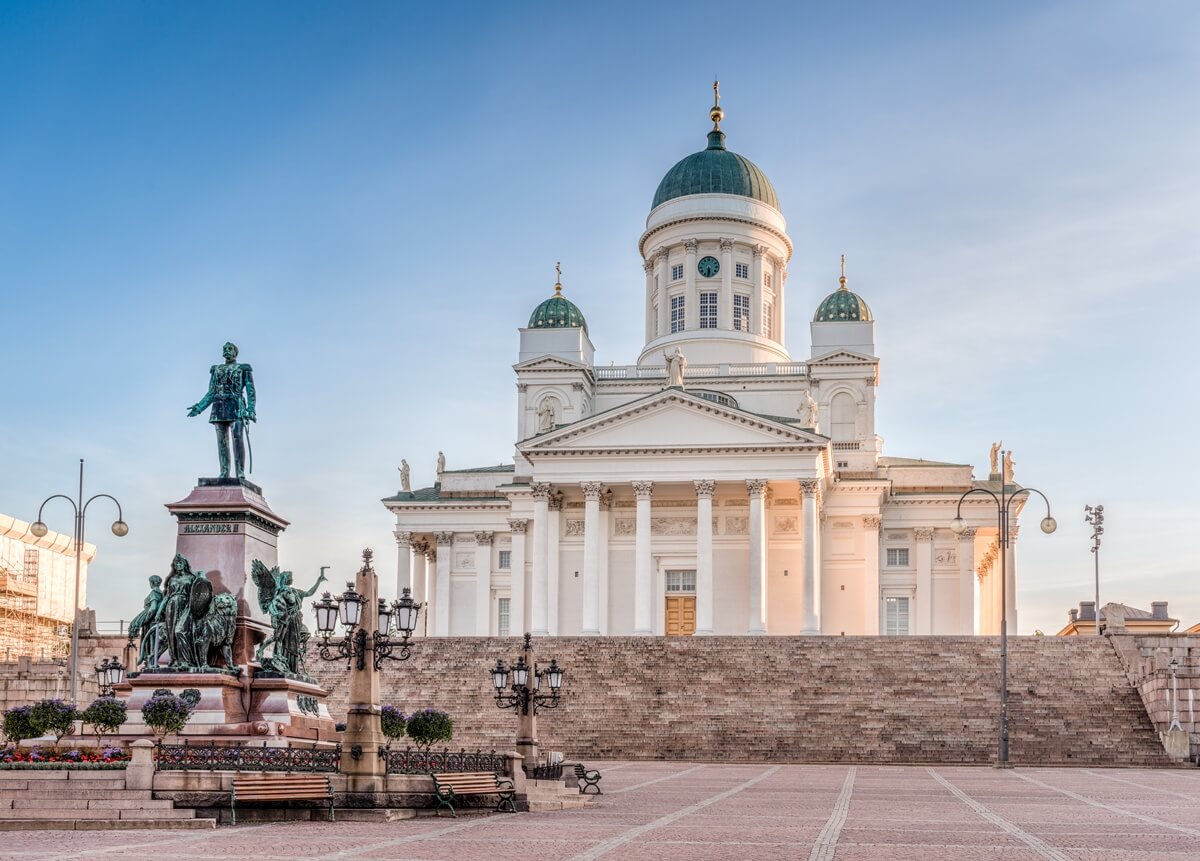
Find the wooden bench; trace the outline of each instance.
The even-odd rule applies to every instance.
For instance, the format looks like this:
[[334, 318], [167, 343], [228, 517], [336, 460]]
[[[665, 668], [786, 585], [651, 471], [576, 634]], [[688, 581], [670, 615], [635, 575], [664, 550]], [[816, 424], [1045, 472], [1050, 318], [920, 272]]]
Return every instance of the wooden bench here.
[[329, 820], [334, 822], [333, 795], [330, 776], [325, 774], [265, 773], [250, 775], [239, 775], [234, 778], [231, 796], [231, 810], [232, 824], [236, 826], [236, 805], [238, 801], [280, 801], [325, 799], [328, 803]]
[[440, 808], [445, 805], [456, 818], [454, 804], [460, 798], [469, 796], [490, 795], [499, 796], [496, 812], [507, 810], [516, 813], [514, 799], [515, 793], [513, 781], [491, 772], [479, 772], [477, 773], [431, 773], [438, 805], [436, 812], [440, 814]]
[[587, 794], [587, 789], [590, 787], [596, 790], [595, 794], [603, 794], [598, 785], [602, 775], [596, 770], [587, 770], [582, 763], [577, 763], [574, 767], [575, 774], [579, 781], [579, 789], [581, 794]]

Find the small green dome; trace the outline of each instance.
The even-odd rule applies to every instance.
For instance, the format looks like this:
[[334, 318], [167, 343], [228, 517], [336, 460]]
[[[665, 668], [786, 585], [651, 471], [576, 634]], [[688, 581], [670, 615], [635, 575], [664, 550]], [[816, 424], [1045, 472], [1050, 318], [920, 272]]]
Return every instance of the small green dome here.
[[847, 289], [843, 284], [839, 289], [828, 296], [821, 302], [814, 317], [814, 322], [850, 322], [869, 321], [873, 319], [871, 311], [866, 303], [861, 297]]
[[715, 128], [708, 133], [708, 147], [683, 159], [670, 169], [660, 183], [654, 197], [652, 209], [672, 199], [698, 194], [725, 194], [742, 196], [758, 200], [779, 210], [779, 202], [772, 185], [763, 172], [747, 158], [726, 149], [724, 133]]
[[527, 328], [581, 328], [587, 333], [587, 326], [585, 318], [579, 308], [573, 303], [562, 296], [561, 283], [556, 283], [554, 295], [537, 306], [532, 313]]

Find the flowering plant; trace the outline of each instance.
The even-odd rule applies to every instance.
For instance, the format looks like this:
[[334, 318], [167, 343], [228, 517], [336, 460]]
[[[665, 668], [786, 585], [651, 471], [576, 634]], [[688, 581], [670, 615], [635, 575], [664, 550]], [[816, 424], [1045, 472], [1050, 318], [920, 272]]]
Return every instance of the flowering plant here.
[[448, 713], [432, 708], [427, 708], [414, 714], [408, 719], [407, 728], [407, 733], [419, 749], [428, 750], [433, 744], [451, 740], [453, 732], [453, 723]]
[[59, 763], [102, 764], [123, 763], [129, 760], [129, 754], [120, 747], [106, 747], [102, 748], [76, 749], [61, 751], [51, 748], [10, 748], [0, 751], [0, 764], [40, 764]]
[[32, 706], [25, 705], [8, 709], [3, 714], [3, 720], [2, 731], [7, 741], [14, 744], [18, 744], [22, 741], [29, 738], [35, 738], [42, 734], [33, 724], [31, 715], [32, 711]]
[[388, 740], [387, 744], [388, 748], [393, 741], [402, 737], [406, 734], [407, 716], [397, 707], [390, 705], [384, 705], [381, 711], [381, 730]]
[[160, 738], [170, 733], [177, 733], [185, 726], [192, 711], [192, 704], [164, 689], [159, 689], [142, 707], [143, 722]]
[[79, 714], [75, 706], [60, 699], [44, 699], [32, 706], [30, 717], [34, 727], [41, 734], [54, 735], [56, 745], [63, 736], [72, 731]]
[[86, 723], [91, 725], [98, 741], [107, 733], [115, 733], [127, 720], [127, 704], [114, 696], [96, 698], [79, 716]]

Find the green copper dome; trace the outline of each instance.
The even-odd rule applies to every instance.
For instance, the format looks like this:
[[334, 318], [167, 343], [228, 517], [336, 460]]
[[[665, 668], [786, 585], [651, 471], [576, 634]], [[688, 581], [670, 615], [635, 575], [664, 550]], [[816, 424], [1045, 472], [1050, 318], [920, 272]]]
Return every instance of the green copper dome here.
[[528, 328], [581, 328], [587, 333], [587, 326], [585, 318], [577, 306], [562, 296], [560, 283], [555, 284], [555, 295], [544, 301], [535, 308], [528, 323]]
[[654, 197], [652, 209], [672, 199], [698, 194], [725, 194], [742, 196], [758, 200], [779, 210], [779, 202], [772, 185], [763, 172], [751, 161], [725, 148], [725, 133], [715, 129], [708, 133], [708, 147], [683, 159], [668, 171], [660, 183]]
[[814, 317], [814, 322], [848, 322], [871, 321], [873, 317], [867, 304], [861, 297], [847, 289], [843, 284], [838, 290], [832, 293], [823, 300], [819, 306]]

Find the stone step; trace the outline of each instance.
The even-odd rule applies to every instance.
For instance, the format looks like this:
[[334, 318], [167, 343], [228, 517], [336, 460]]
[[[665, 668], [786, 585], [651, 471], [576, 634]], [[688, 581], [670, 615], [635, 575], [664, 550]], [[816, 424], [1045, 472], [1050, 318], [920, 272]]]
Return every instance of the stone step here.
[[[149, 809], [145, 810], [133, 809], [122, 809], [118, 811], [120, 820], [174, 820], [195, 818], [195, 811], [187, 808], [169, 808], [167, 809]], [[103, 812], [111, 816], [114, 811], [96, 811], [90, 810], [87, 812]]]
[[59, 830], [122, 830], [139, 829], [196, 830], [216, 828], [216, 819], [211, 819], [128, 820], [114, 819], [95, 819], [91, 820], [62, 818], [56, 819], [0, 819], [0, 831]]
[[152, 792], [148, 790], [104, 789], [77, 789], [73, 787], [64, 787], [62, 791], [44, 789], [40, 787], [35, 789], [30, 789], [17, 793], [12, 792], [4, 788], [0, 788], [0, 802], [5, 798], [47, 799], [57, 799], [67, 797], [78, 799], [113, 799], [148, 800], [152, 798]]
[[11, 808], [16, 810], [29, 809], [42, 809], [49, 807], [60, 810], [172, 810], [174, 804], [168, 800], [160, 800], [133, 798], [81, 799], [66, 797], [54, 799], [32, 799], [23, 797], [12, 800]]

